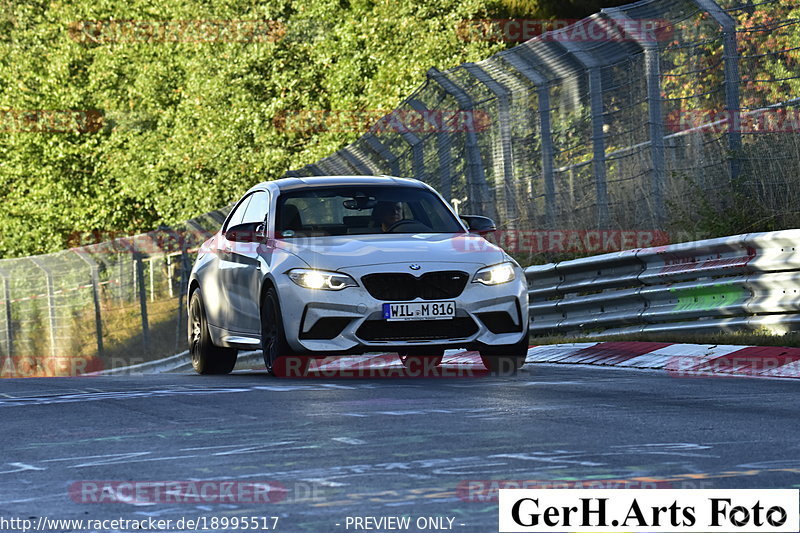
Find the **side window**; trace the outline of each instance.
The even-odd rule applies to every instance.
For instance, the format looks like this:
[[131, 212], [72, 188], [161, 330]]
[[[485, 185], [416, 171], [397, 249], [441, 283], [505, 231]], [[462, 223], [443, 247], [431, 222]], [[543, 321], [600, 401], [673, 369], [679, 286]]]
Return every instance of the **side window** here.
[[262, 222], [266, 219], [269, 203], [269, 196], [266, 192], [260, 191], [253, 194], [249, 203], [244, 213], [241, 223]]
[[242, 223], [242, 220], [246, 209], [252, 198], [252, 194], [251, 196], [245, 199], [242, 203], [238, 205], [228, 221], [225, 230]]

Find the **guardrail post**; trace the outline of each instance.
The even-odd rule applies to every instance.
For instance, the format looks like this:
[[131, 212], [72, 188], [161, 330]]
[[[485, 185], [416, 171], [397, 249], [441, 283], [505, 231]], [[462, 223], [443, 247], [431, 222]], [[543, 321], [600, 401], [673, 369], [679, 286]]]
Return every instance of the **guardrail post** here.
[[736, 21], [713, 0], [694, 0], [695, 4], [701, 9], [709, 14], [721, 28], [723, 39], [724, 81], [726, 108], [729, 117], [728, 132], [728, 138], [730, 153], [730, 165], [731, 179], [736, 181], [740, 172], [740, 163], [739, 158], [742, 145], [741, 134], [741, 111], [739, 85], [741, 81], [738, 64], [739, 57], [737, 45], [736, 30]]
[[5, 333], [6, 354], [10, 358], [13, 354], [13, 336], [12, 313], [10, 294], [10, 284], [8, 275], [4, 271], [0, 270], [0, 276], [3, 282], [4, 319], [7, 327]]
[[74, 249], [75, 253], [90, 267], [92, 286], [92, 292], [95, 315], [96, 341], [98, 356], [101, 357], [104, 351], [103, 343], [102, 322], [102, 316], [99, 291], [99, 268], [97, 264], [86, 256], [85, 252]]
[[[660, 52], [656, 41], [643, 37], [641, 32], [623, 32], [636, 42], [644, 51], [647, 85], [647, 101], [649, 116], [649, 130], [652, 167], [652, 187], [654, 211], [654, 217], [657, 227], [664, 229], [666, 222], [664, 191], [664, 186], [666, 178], [666, 168], [664, 138], [664, 127], [661, 90]], [[634, 28], [633, 21], [621, 8], [606, 8], [601, 11], [622, 28], [628, 24]]]
[[501, 186], [497, 186], [499, 181], [495, 178], [495, 190], [500, 189], [506, 212], [505, 226], [510, 229], [517, 227], [518, 223], [518, 215], [516, 201], [518, 195], [514, 180], [512, 144], [509, 90], [496, 80], [485, 70], [475, 63], [465, 63], [464, 67], [467, 71], [485, 86], [496, 96], [498, 103], [499, 135], [500, 150], [495, 152], [495, 161], [499, 158], [503, 176]]
[[48, 304], [49, 330], [50, 334], [50, 355], [54, 357], [57, 355], [57, 348], [56, 344], [57, 340], [56, 336], [57, 330], [57, 325], [55, 311], [55, 299], [53, 279], [51, 273], [40, 260], [33, 257], [28, 258], [40, 269], [45, 273], [46, 281]]
[[[149, 325], [147, 309], [147, 305], [146, 290], [143, 277], [143, 265], [142, 254], [139, 252], [134, 252], [135, 271], [138, 282], [139, 301], [141, 313], [142, 335], [142, 344], [145, 355], [149, 352]], [[135, 285], [133, 289], [137, 289]]]
[[537, 89], [538, 103], [539, 125], [541, 140], [541, 153], [542, 173], [545, 195], [545, 214], [548, 227], [552, 229], [556, 227], [556, 219], [557, 207], [556, 190], [554, 178], [554, 152], [552, 134], [550, 97], [550, 89], [548, 80], [531, 66], [531, 60], [525, 58], [524, 52], [527, 48], [519, 47], [519, 54], [509, 53], [502, 56], [506, 61], [532, 83]]
[[[465, 127], [465, 147], [467, 163], [466, 173], [468, 188], [470, 210], [474, 210], [474, 214], [485, 215], [496, 218], [494, 201], [488, 187], [487, 183], [476, 132]], [[474, 111], [474, 105], [469, 94], [436, 68], [432, 67], [427, 73], [428, 78], [440, 85], [445, 92], [453, 96], [459, 106], [459, 111]]]

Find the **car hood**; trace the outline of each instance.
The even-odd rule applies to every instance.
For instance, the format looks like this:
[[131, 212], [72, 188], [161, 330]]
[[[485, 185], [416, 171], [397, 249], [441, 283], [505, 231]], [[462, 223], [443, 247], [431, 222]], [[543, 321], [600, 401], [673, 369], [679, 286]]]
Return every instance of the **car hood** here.
[[297, 256], [314, 268], [333, 270], [344, 269], [349, 267], [374, 265], [403, 262], [413, 263], [430, 262], [464, 263], [484, 265], [495, 264], [504, 261], [504, 252], [498, 247], [480, 236], [469, 234], [378, 234], [374, 235], [352, 235], [280, 240], [279, 247]]

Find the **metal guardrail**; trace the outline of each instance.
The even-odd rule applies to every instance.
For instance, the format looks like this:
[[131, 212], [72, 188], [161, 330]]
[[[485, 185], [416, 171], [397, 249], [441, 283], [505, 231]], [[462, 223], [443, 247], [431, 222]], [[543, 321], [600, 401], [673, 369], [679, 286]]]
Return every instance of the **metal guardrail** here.
[[767, 329], [776, 334], [800, 329], [800, 229], [764, 233], [755, 233], [652, 248], [636, 249], [527, 268], [526, 275], [529, 285], [529, 307], [532, 335], [562, 334], [603, 336], [644, 332], [710, 332]]

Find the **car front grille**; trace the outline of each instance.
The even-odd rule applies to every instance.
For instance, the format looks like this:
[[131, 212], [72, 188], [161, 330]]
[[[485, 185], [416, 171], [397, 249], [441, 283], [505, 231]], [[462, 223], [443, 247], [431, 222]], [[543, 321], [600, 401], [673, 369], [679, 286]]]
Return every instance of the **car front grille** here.
[[359, 328], [355, 334], [362, 339], [368, 341], [404, 341], [466, 338], [478, 332], [478, 327], [470, 317], [457, 317], [449, 320], [408, 321], [367, 320]]
[[361, 279], [369, 294], [378, 300], [409, 301], [418, 298], [426, 300], [434, 300], [458, 297], [464, 290], [469, 277], [467, 273], [459, 271], [437, 271], [426, 273], [419, 277], [406, 273], [380, 273], [364, 275]]

